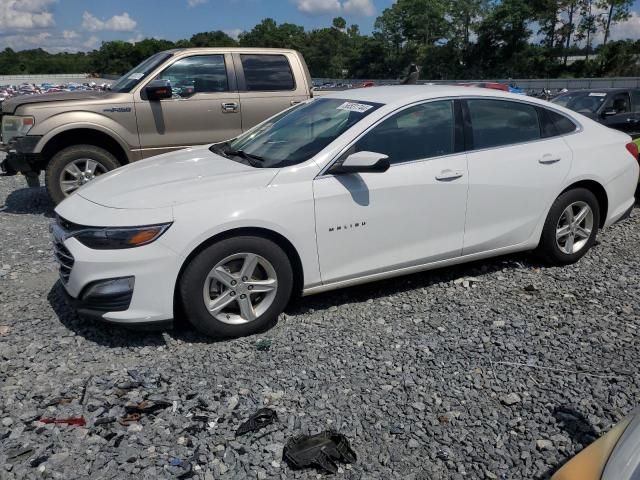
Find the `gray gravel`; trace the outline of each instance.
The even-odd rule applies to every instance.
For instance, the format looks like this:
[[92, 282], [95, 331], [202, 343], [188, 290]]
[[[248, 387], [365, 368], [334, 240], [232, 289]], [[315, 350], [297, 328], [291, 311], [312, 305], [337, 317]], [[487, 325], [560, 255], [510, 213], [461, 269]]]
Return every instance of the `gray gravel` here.
[[[164, 332], [135, 332], [79, 320], [63, 302], [46, 231], [53, 211], [43, 190], [26, 190], [20, 177], [0, 179], [0, 241], [0, 478], [176, 478], [184, 474], [204, 479], [312, 479], [320, 475], [314, 470], [293, 471], [281, 460], [282, 448], [289, 436], [334, 428], [347, 436], [359, 459], [354, 465], [343, 465], [336, 479], [545, 479], [567, 459], [612, 426], [634, 407], [640, 391], [638, 327], [640, 214], [600, 234], [600, 243], [578, 264], [564, 268], [543, 268], [525, 254], [382, 282], [295, 301], [272, 330], [252, 337], [220, 342], [209, 341], [188, 328]], [[276, 409], [281, 420], [258, 433], [234, 438], [235, 428], [262, 405]], [[126, 426], [109, 421], [123, 417], [125, 405], [145, 399], [169, 401], [169, 405]], [[44, 425], [36, 420], [44, 416], [60, 418], [81, 415], [87, 419], [87, 426]]]

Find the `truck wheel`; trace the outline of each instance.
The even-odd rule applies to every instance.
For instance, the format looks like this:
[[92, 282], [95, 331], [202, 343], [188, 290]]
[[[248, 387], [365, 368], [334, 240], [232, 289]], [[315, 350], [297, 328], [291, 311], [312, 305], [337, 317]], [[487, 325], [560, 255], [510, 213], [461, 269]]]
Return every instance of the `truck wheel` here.
[[291, 295], [293, 283], [293, 274], [291, 264], [287, 255], [277, 244], [264, 238], [247, 236], [225, 239], [208, 247], [195, 256], [187, 266], [178, 285], [184, 311], [191, 324], [204, 335], [215, 337], [235, 337], [249, 335], [263, 330], [273, 324], [286, 305]]
[[117, 159], [105, 149], [91, 145], [76, 145], [65, 148], [54, 155], [47, 166], [45, 178], [48, 193], [52, 201], [57, 204], [80, 187], [98, 176], [121, 166]]

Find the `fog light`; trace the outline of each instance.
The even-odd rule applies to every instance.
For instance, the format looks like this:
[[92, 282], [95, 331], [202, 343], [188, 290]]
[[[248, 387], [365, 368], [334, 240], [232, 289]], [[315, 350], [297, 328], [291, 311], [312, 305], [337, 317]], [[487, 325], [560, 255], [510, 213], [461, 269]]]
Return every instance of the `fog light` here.
[[98, 297], [107, 297], [125, 295], [133, 292], [135, 281], [135, 277], [129, 277], [99, 281], [90, 284], [86, 289], [82, 297], [83, 300]]

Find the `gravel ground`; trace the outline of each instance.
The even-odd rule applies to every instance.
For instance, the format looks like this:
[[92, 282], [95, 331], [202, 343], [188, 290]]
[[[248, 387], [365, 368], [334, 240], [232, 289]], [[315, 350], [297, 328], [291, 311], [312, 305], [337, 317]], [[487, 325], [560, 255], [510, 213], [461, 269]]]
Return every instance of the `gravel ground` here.
[[[527, 255], [509, 256], [456, 268], [425, 273], [294, 301], [274, 329], [253, 337], [215, 343], [187, 328], [163, 332], [136, 332], [79, 320], [63, 302], [46, 231], [53, 212], [44, 190], [25, 190], [22, 178], [0, 178], [0, 250], [0, 478], [177, 478], [181, 475], [207, 479], [310, 479], [322, 476], [315, 470], [291, 470], [282, 460], [283, 445], [290, 436], [333, 428], [346, 435], [359, 458], [354, 465], [342, 465], [336, 479], [546, 479], [564, 462], [634, 408], [640, 391], [638, 327], [640, 215], [609, 229], [599, 236], [600, 242], [580, 263], [564, 268], [543, 268]], [[235, 438], [236, 427], [262, 405], [276, 409], [280, 421], [258, 433]], [[147, 398], [169, 402], [127, 426], [108, 421], [122, 417], [125, 405]], [[44, 425], [36, 420], [44, 416], [60, 418], [83, 415], [87, 426]]]

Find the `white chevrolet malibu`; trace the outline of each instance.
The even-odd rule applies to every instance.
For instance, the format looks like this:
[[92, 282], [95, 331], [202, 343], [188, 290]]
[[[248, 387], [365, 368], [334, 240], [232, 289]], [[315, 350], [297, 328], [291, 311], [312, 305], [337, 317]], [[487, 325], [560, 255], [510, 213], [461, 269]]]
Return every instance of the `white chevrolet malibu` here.
[[549, 263], [566, 264], [579, 260], [594, 243], [597, 231], [627, 216], [632, 208], [639, 172], [636, 147], [627, 136], [554, 104], [491, 90], [443, 86], [397, 86], [344, 91], [308, 101], [276, 116], [228, 142], [207, 147], [190, 148], [130, 164], [98, 178], [58, 205], [52, 232], [63, 285], [80, 314], [123, 324], [170, 321], [179, 308], [199, 331], [212, 336], [242, 336], [265, 328], [277, 318], [293, 293], [304, 295], [513, 252], [537, 249]]

